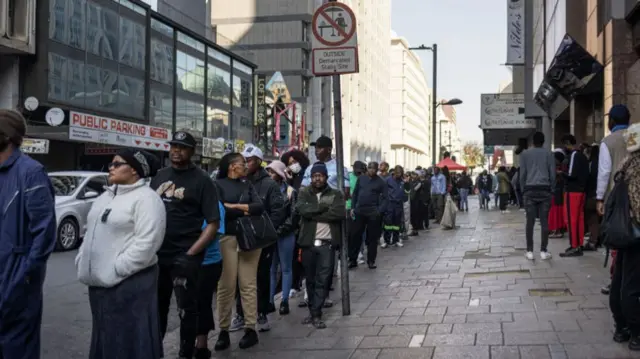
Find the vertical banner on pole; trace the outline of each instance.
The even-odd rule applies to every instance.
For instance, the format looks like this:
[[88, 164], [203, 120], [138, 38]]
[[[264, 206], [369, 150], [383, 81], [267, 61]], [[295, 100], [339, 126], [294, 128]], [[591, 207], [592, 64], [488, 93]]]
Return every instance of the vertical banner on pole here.
[[525, 61], [525, 43], [524, 32], [525, 0], [507, 0], [508, 11], [507, 18], [508, 22], [507, 37], [507, 54], [506, 65], [524, 65]]
[[[345, 189], [344, 183], [347, 175], [344, 170], [344, 149], [341, 102], [341, 89], [340, 74], [346, 74], [357, 73], [359, 69], [358, 64], [358, 54], [356, 30], [357, 24], [354, 12], [346, 5], [333, 0], [326, 3], [318, 8], [315, 12], [312, 19], [312, 71], [317, 76], [332, 76], [334, 107], [334, 120], [337, 169], [337, 177], [338, 189], [344, 193]], [[347, 213], [341, 232], [340, 266], [342, 303], [343, 315], [350, 315], [350, 303], [349, 274], [347, 253], [348, 245], [348, 239], [346, 231], [346, 221], [351, 220]]]

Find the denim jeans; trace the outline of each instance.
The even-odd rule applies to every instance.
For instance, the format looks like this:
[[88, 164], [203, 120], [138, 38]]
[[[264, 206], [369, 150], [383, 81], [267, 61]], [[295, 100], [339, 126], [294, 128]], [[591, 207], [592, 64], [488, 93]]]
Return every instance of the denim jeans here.
[[280, 265], [282, 276], [282, 301], [288, 301], [291, 288], [292, 288], [292, 267], [295, 245], [295, 236], [293, 233], [281, 238], [277, 242], [277, 248], [274, 254], [270, 270], [270, 298], [272, 302], [275, 295], [277, 283], [277, 273], [278, 265]]
[[531, 190], [527, 190], [523, 196], [526, 213], [526, 245], [529, 252], [533, 251], [533, 232], [536, 218], [540, 218], [541, 234], [541, 251], [547, 251], [549, 235], [548, 218], [551, 205], [552, 195], [549, 191]]
[[468, 198], [469, 190], [465, 188], [461, 188], [460, 190], [459, 188], [460, 200], [460, 210], [464, 210], [464, 209], [468, 210], [469, 209], [468, 204]]

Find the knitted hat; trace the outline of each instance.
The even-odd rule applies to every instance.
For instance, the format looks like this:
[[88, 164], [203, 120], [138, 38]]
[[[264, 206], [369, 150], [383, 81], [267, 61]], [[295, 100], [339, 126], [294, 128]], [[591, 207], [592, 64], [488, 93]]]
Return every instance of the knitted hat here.
[[289, 177], [287, 174], [286, 169], [286, 165], [282, 162], [278, 160], [273, 160], [266, 168], [271, 170], [277, 174], [283, 179], [289, 179]]
[[317, 162], [312, 166], [311, 171], [311, 175], [315, 174], [316, 173], [320, 173], [324, 175], [326, 177], [328, 177], [328, 173], [326, 165], [322, 162]]
[[159, 168], [159, 160], [149, 152], [132, 148], [124, 148], [117, 152], [117, 155], [126, 161], [129, 166], [135, 170], [140, 178], [146, 178], [155, 176]]

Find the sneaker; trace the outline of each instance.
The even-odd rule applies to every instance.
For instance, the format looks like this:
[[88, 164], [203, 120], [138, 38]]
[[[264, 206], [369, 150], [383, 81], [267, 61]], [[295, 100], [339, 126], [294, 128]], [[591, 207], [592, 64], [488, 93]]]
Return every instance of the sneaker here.
[[320, 319], [322, 318], [313, 318], [312, 321], [312, 325], [317, 329], [324, 329], [327, 327], [325, 323]]
[[402, 242], [398, 242], [394, 244], [396, 245], [394, 246], [398, 247], [402, 247], [404, 246]]
[[617, 327], [614, 333], [613, 340], [618, 343], [622, 343], [630, 340], [631, 336], [630, 332], [628, 328], [620, 328], [619, 330]]
[[313, 318], [310, 316], [308, 316], [304, 318], [302, 322], [303, 325], [307, 325], [312, 323], [313, 322]]
[[323, 306], [325, 308], [329, 308], [333, 307], [334, 303], [330, 298], [326, 298]]
[[230, 345], [230, 340], [229, 331], [221, 330], [219, 334], [218, 339], [215, 344], [214, 349], [216, 351], [222, 351], [228, 349]]
[[358, 255], [357, 262], [359, 264], [364, 264], [366, 263], [363, 253], [361, 253]]
[[583, 252], [581, 248], [579, 247], [577, 248], [573, 248], [563, 253], [560, 253], [560, 257], [572, 257], [583, 256]]
[[358, 267], [358, 263], [355, 261], [349, 261], [348, 268], [350, 269], [354, 269]]
[[210, 359], [212, 355], [211, 351], [209, 349], [205, 348], [196, 348], [194, 354], [193, 358], [196, 359]]
[[290, 312], [289, 304], [288, 301], [282, 301], [280, 306], [279, 313], [281, 315], [288, 315]]
[[608, 295], [610, 294], [610, 290], [611, 286], [610, 284], [602, 288], [601, 289], [601, 293], [604, 295]]
[[305, 298], [305, 300], [299, 302], [298, 305], [299, 308], [304, 308], [308, 306], [308, 302]]
[[630, 339], [628, 346], [629, 350], [632, 351], [640, 351], [640, 336], [636, 335], [633, 335]]
[[295, 289], [291, 289], [289, 294], [289, 298], [293, 298], [297, 295], [298, 291]]
[[271, 328], [267, 315], [263, 314], [259, 314], [258, 316], [257, 323], [258, 331], [261, 332], [266, 332], [270, 330]]
[[376, 266], [375, 262], [371, 262], [369, 263], [368, 264], [368, 268], [371, 269], [375, 269], [377, 268], [377, 264]]
[[244, 328], [245, 324], [244, 317], [237, 314], [236, 314], [233, 319], [231, 325], [229, 329], [230, 332], [235, 332], [240, 330]]
[[385, 242], [381, 244], [381, 248], [387, 248], [388, 246], [389, 245]]
[[254, 346], [255, 345], [259, 343], [258, 335], [255, 330], [247, 328], [244, 335], [241, 339], [239, 343], [239, 348], [242, 349], [247, 349]]
[[547, 260], [552, 258], [552, 256], [549, 252], [545, 251], [541, 251], [540, 254], [540, 258], [543, 260]]
[[534, 253], [532, 251], [528, 251], [527, 253], [526, 251], [525, 257], [529, 260], [534, 260]]

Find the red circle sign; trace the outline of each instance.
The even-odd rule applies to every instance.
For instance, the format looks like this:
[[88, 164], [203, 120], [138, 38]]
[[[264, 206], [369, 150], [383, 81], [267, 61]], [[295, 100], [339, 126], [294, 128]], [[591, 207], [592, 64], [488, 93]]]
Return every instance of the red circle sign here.
[[[355, 14], [347, 5], [337, 2], [331, 2], [323, 5], [317, 9], [312, 18], [312, 30], [315, 38], [322, 44], [326, 46], [335, 47], [340, 46], [346, 43], [355, 35], [356, 27]], [[325, 11], [330, 8], [339, 8], [347, 13], [351, 21], [351, 29], [347, 32]], [[319, 18], [321, 18], [328, 22], [333, 31], [338, 32], [340, 40], [334, 41], [328, 41], [322, 37], [317, 28]]]

